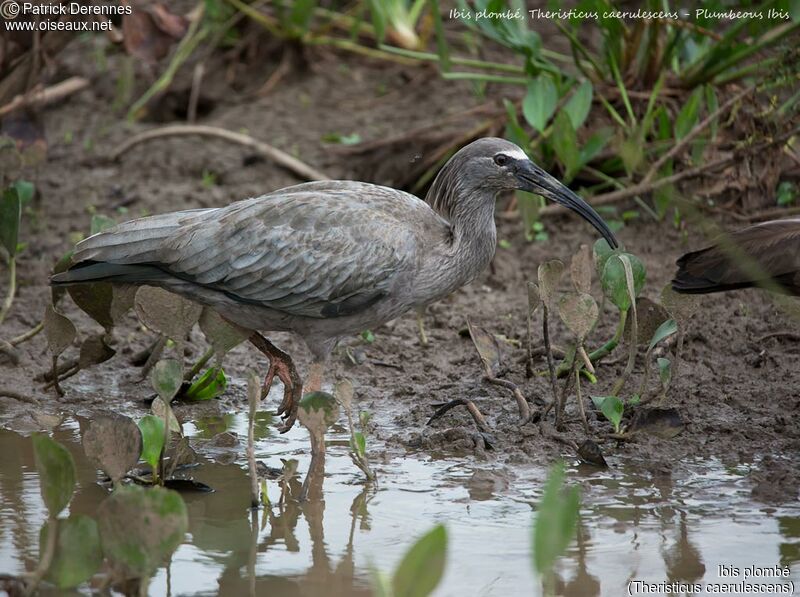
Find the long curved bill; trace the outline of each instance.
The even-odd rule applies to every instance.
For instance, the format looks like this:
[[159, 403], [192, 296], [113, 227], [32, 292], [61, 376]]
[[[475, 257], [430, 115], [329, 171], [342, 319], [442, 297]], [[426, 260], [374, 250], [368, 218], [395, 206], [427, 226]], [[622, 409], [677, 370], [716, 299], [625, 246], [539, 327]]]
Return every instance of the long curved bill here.
[[594, 227], [609, 244], [615, 250], [619, 245], [613, 233], [605, 222], [595, 210], [580, 197], [559, 181], [529, 160], [520, 160], [516, 165], [516, 177], [522, 184], [522, 190], [538, 194], [577, 213]]

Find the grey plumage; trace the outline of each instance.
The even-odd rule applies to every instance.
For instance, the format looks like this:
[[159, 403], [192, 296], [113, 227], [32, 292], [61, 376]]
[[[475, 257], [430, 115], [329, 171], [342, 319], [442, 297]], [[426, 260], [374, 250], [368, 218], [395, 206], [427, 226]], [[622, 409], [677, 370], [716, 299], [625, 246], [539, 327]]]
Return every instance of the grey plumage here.
[[438, 300], [474, 279], [488, 265], [495, 252], [494, 203], [498, 192], [517, 188], [535, 192], [568, 206], [586, 218], [616, 247], [616, 240], [597, 214], [583, 201], [532, 163], [518, 146], [502, 139], [486, 138], [462, 148], [440, 171], [424, 201], [400, 190], [354, 181], [326, 181], [297, 185], [215, 209], [191, 210], [133, 220], [92, 236], [77, 245], [73, 268], [52, 278], [53, 285], [105, 280], [160, 286], [214, 308], [224, 317], [251, 330], [292, 331], [302, 336], [318, 361], [325, 358], [340, 337], [372, 328], [407, 311]]

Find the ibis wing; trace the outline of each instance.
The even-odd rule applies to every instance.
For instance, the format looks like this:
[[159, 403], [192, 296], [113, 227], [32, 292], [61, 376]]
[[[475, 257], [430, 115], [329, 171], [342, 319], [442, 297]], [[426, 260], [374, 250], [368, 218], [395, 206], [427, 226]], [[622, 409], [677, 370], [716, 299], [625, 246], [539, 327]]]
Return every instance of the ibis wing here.
[[213, 214], [197, 218], [190, 224], [181, 228], [164, 241], [159, 256], [161, 266], [176, 277], [223, 292], [235, 300], [260, 305], [291, 314], [313, 317], [332, 317], [352, 314], [371, 305], [390, 292], [400, 276], [414, 266], [417, 258], [417, 237], [407, 224], [390, 212], [371, 208], [369, 204], [358, 200], [338, 200], [328, 194], [294, 192], [287, 195], [247, 200]]

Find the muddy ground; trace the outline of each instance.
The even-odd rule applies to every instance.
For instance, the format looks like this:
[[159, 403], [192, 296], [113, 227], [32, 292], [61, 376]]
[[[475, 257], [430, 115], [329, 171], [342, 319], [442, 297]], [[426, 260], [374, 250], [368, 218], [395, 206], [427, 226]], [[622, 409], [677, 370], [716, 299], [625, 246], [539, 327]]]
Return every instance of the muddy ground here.
[[[358, 406], [374, 414], [373, 434], [386, 441], [387, 451], [461, 454], [505, 465], [533, 462], [545, 463], [573, 452], [566, 446], [543, 437], [536, 423], [519, 427], [515, 404], [507, 391], [481, 382], [482, 371], [472, 343], [461, 334], [466, 318], [513, 341], [503, 344], [505, 377], [518, 383], [531, 402], [550, 396], [544, 376], [524, 377], [525, 281], [535, 276], [537, 265], [551, 258], [567, 259], [581, 244], [594, 242], [594, 230], [575, 216], [546, 220], [549, 241], [526, 243], [520, 221], [498, 220], [498, 238], [508, 241], [510, 248], [498, 248], [492, 271], [430, 309], [426, 318], [431, 344], [420, 347], [413, 313], [375, 331], [371, 345], [355, 337], [347, 343], [362, 363], [354, 366], [341, 350], [334, 355], [328, 381], [345, 375], [354, 381]], [[47, 278], [53, 263], [70, 248], [76, 232], [87, 232], [91, 211], [126, 220], [141, 214], [219, 205], [299, 182], [292, 174], [264, 161], [251, 160], [251, 151], [222, 141], [181, 138], [162, 139], [135, 147], [117, 163], [108, 163], [103, 157], [133, 133], [154, 126], [152, 121], [125, 125], [122, 113], [113, 109], [115, 90], [113, 74], [120, 56], [109, 55], [105, 72], [85, 57], [101, 50], [86, 45], [104, 42], [82, 38], [59, 57], [59, 78], [72, 74], [88, 76], [94, 83], [86, 90], [42, 112], [49, 148], [47, 163], [35, 173], [37, 195], [31, 213], [26, 214], [21, 239], [28, 244], [19, 261], [19, 293], [0, 334], [7, 339], [30, 329], [40, 320], [48, 297]], [[792, 330], [793, 325], [767, 296], [754, 290], [704, 297], [687, 338], [683, 364], [666, 403], [677, 408], [688, 425], [674, 440], [642, 436], [632, 443], [602, 442], [606, 454], [624, 455], [657, 475], [679, 466], [685, 456], [715, 456], [733, 464], [769, 455], [754, 472], [755, 497], [768, 503], [796, 500], [800, 481], [800, 429], [796, 422], [800, 406], [799, 345], [782, 339], [757, 340], [767, 333]], [[307, 54], [266, 98], [251, 95], [279, 64], [278, 52], [263, 56], [234, 78], [220, 65], [210, 69], [202, 90], [207, 107], [198, 122], [246, 132], [297, 156], [334, 177], [349, 177], [360, 168], [336, 148], [320, 142], [325, 133], [358, 134], [367, 142], [428, 124], [434, 131], [443, 118], [516, 91], [490, 85], [486, 98], [477, 98], [469, 84], [440, 80], [433, 69], [366, 62], [362, 58], [320, 50]], [[39, 399], [43, 411], [73, 411], [86, 414], [99, 409], [139, 410], [150, 389], [128, 358], [153, 338], [130, 317], [116, 332], [117, 357], [64, 383], [66, 395], [59, 400], [34, 379], [50, 365], [43, 334], [19, 346], [19, 364], [0, 363], [0, 385]], [[647, 265], [648, 282], [643, 294], [655, 300], [673, 273], [676, 256], [705, 242], [691, 227], [686, 237], [668, 222], [656, 223], [642, 217], [619, 231], [620, 240]], [[201, 412], [242, 408], [244, 373], [249, 368], [266, 369], [262, 357], [242, 345], [227, 357], [226, 369], [234, 382], [224, 397], [210, 404], [180, 406], [180, 416], [189, 419]], [[462, 397], [475, 400], [493, 429], [493, 449], [486, 449], [465, 409], [455, 409], [430, 426], [425, 426], [435, 404]], [[29, 430], [31, 405], [0, 396], [0, 416], [10, 429]], [[605, 395], [624, 364], [624, 350], [617, 349], [610, 364], [601, 365], [597, 387], [584, 387], [584, 394]], [[309, 360], [303, 346], [290, 336], [277, 335], [275, 341], [294, 354], [303, 371]], [[609, 309], [588, 344], [598, 345], [613, 334], [614, 317]], [[73, 306], [65, 307], [82, 335], [100, 329]], [[181, 112], [165, 104], [155, 117], [162, 122], [177, 120]], [[580, 442], [584, 434], [573, 416], [564, 434]], [[200, 333], [195, 330], [191, 359], [206, 349]], [[607, 421], [588, 413], [597, 433], [611, 430]], [[203, 172], [214, 172], [215, 184], [203, 184]], [[559, 326], [554, 340], [562, 346], [567, 338]], [[628, 387], [637, 387], [642, 361]], [[134, 96], [146, 88], [147, 80], [138, 80]], [[176, 84], [177, 91], [188, 86], [184, 76]], [[689, 196], [699, 187], [684, 187]], [[77, 345], [64, 356], [75, 357]]]

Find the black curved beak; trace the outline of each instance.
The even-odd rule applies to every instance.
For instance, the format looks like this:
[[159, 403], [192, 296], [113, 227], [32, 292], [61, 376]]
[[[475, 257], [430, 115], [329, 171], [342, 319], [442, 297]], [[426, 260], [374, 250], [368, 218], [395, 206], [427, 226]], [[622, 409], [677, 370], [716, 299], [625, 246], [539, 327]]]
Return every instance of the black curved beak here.
[[597, 230], [614, 250], [620, 245], [609, 227], [594, 209], [576, 194], [559, 181], [539, 167], [530, 160], [517, 160], [514, 164], [513, 171], [520, 185], [518, 189], [540, 195], [565, 207], [577, 213], [587, 221]]

